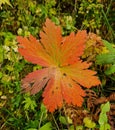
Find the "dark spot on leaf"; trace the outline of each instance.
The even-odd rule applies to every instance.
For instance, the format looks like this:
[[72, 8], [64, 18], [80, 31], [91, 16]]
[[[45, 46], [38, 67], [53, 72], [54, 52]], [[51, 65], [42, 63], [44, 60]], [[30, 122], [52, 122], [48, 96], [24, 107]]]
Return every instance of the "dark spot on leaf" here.
[[48, 77], [44, 77], [43, 80], [44, 80]]
[[29, 87], [32, 87], [34, 84], [34, 82], [30, 82], [32, 83], [29, 83]]
[[66, 73], [63, 73], [64, 76], [67, 76]]
[[69, 84], [68, 83], [69, 87], [73, 87], [71, 86], [73, 85]]
[[55, 88], [58, 89], [58, 87]]
[[54, 91], [52, 91], [52, 94], [54, 94]]

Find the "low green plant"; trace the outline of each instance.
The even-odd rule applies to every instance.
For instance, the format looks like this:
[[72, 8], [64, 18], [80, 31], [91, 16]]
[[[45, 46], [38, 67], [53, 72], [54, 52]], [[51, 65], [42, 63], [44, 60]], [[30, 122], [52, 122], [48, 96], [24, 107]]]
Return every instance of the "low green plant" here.
[[100, 126], [99, 130], [110, 130], [111, 129], [109, 124], [108, 121], [107, 112], [111, 111], [110, 110], [110, 103], [108, 102], [106, 103], [101, 105], [101, 112], [99, 116], [99, 120], [98, 121]]
[[68, 117], [60, 115], [59, 118], [60, 123], [64, 124], [62, 125], [68, 126], [68, 129], [71, 130], [83, 130], [84, 126], [82, 125], [76, 125], [76, 127], [74, 126], [71, 119], [67, 116]]
[[31, 98], [27, 93], [24, 97], [24, 101], [21, 103], [24, 104], [24, 110], [26, 111], [27, 110], [32, 111], [30, 110], [35, 111], [35, 109], [37, 105], [35, 101], [31, 99]]
[[85, 127], [89, 128], [93, 128], [91, 129], [95, 128], [96, 124], [96, 123], [92, 121], [89, 117], [85, 117], [83, 121], [85, 126]]
[[95, 2], [92, 0], [83, 0], [80, 4], [79, 11], [78, 9], [78, 14], [80, 14], [84, 16], [83, 22], [82, 23], [84, 28], [90, 28], [90, 30], [99, 29], [101, 27], [101, 23], [102, 15], [101, 10], [103, 6], [100, 2], [97, 1], [99, 0], [95, 0]]
[[109, 67], [107, 69], [106, 71], [105, 69], [105, 74], [108, 75], [114, 74], [115, 72], [115, 51], [114, 44], [109, 43], [109, 42], [105, 40], [103, 41], [105, 46], [108, 50], [108, 53], [101, 54], [97, 56], [96, 61], [97, 64], [103, 65], [107, 65], [108, 63]]

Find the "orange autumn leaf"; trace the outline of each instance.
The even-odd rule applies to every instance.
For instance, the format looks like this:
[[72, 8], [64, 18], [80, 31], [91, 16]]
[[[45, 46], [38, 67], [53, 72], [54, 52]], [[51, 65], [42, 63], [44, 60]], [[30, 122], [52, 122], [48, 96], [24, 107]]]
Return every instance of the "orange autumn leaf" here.
[[60, 26], [56, 26], [51, 20], [47, 19], [46, 20], [46, 21], [42, 31], [40, 33], [40, 40], [38, 40], [31, 35], [27, 38], [21, 36], [17, 36], [17, 40], [19, 43], [19, 53], [28, 61], [43, 66], [43, 69], [39, 70], [37, 70], [27, 75], [22, 81], [22, 87], [24, 92], [30, 92], [31, 94], [35, 94], [37, 93], [44, 88], [43, 97], [43, 101], [48, 110], [51, 112], [58, 108], [61, 108], [64, 102], [70, 104], [76, 105], [78, 106], [82, 106], [83, 100], [84, 102], [83, 97], [85, 96], [85, 92], [84, 91], [81, 87], [91, 88], [93, 86], [99, 85], [100, 83], [99, 79], [95, 76], [96, 72], [88, 69], [91, 64], [84, 62], [80, 60], [80, 56], [83, 54], [84, 48], [87, 38], [87, 34], [85, 30], [81, 31], [78, 31], [76, 35], [73, 31], [69, 36], [63, 37], [61, 33], [61, 28]]

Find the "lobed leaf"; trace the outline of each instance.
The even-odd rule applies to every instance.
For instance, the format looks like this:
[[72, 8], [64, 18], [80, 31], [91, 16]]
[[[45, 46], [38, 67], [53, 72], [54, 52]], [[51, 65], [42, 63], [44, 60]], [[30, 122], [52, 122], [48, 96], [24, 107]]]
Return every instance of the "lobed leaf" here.
[[83, 102], [83, 97], [85, 96], [85, 92], [84, 91], [81, 87], [91, 88], [93, 86], [99, 85], [100, 83], [99, 79], [95, 76], [96, 72], [88, 69], [91, 64], [86, 62], [82, 62], [79, 57], [83, 54], [85, 43], [87, 39], [87, 34], [85, 30], [83, 31], [78, 31], [78, 34], [72, 33], [68, 36], [64, 37], [62, 37], [61, 32], [61, 28], [53, 23], [48, 19], [47, 18], [42, 32], [41, 30], [40, 35], [41, 39], [38, 41], [34, 37], [30, 35], [29, 39], [18, 36], [17, 39], [20, 44], [19, 45], [19, 51], [22, 56], [27, 60], [33, 63], [38, 64], [44, 66], [44, 68], [40, 70], [35, 71], [27, 75], [22, 81], [22, 87], [24, 92], [30, 92], [31, 94], [35, 94], [44, 88], [43, 97], [43, 101], [47, 109], [52, 113], [55, 109], [63, 107], [63, 103], [73, 104], [74, 105], [81, 106]]
[[96, 57], [96, 61], [97, 59], [96, 63], [99, 64], [110, 64], [115, 63], [115, 54], [111, 53], [104, 53], [106, 54], [101, 54]]

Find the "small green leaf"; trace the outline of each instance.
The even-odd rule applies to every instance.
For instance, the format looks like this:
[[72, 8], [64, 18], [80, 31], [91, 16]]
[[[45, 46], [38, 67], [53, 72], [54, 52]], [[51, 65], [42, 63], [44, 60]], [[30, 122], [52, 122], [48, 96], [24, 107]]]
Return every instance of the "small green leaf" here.
[[115, 62], [115, 54], [111, 53], [104, 53], [106, 54], [101, 54], [96, 57], [96, 63], [99, 64], [111, 64]]
[[[76, 126], [76, 130], [83, 130], [83, 126]], [[71, 125], [69, 128], [69, 130], [75, 130], [74, 125]]]
[[103, 40], [104, 44], [111, 53], [115, 53], [115, 48], [113, 48], [112, 44], [105, 40]]
[[60, 115], [59, 120], [62, 124], [66, 125], [69, 124], [67, 123], [72, 124], [72, 120], [67, 116], [67, 118], [63, 116], [61, 116]]
[[83, 130], [83, 126], [76, 126], [76, 130]]
[[74, 126], [72, 124], [69, 128], [69, 130], [74, 130]]
[[83, 121], [86, 127], [91, 128], [95, 128], [96, 125], [95, 122], [92, 121], [89, 117], [85, 117]]
[[101, 125], [105, 125], [103, 124], [107, 123], [107, 115], [104, 113], [100, 113], [99, 120], [99, 124]]
[[111, 111], [110, 110], [110, 103], [108, 102], [106, 103], [101, 105], [101, 112], [104, 113]]
[[110, 126], [107, 122], [106, 124], [100, 126], [99, 130], [111, 130]]
[[68, 115], [67, 117], [67, 122], [70, 124], [72, 124], [72, 120]]
[[6, 65], [5, 68], [9, 71], [13, 71], [14, 70], [13, 66], [9, 65]]
[[26, 110], [30, 110], [29, 109], [34, 111], [36, 106], [37, 106], [35, 101], [33, 100], [29, 97], [25, 97], [25, 99], [22, 103], [26, 104], [24, 106], [25, 111]]
[[110, 66], [105, 72], [106, 75], [109, 75], [115, 73], [115, 64], [114, 64]]
[[51, 122], [49, 122], [47, 123], [40, 128], [39, 130], [52, 130], [52, 126]]
[[59, 120], [62, 124], [67, 125], [67, 121], [65, 117], [64, 116], [60, 116], [59, 119]]
[[108, 102], [106, 103], [101, 105], [101, 112], [99, 116], [99, 120], [98, 121], [100, 125], [100, 130], [108, 130], [110, 129], [105, 129], [106, 127], [106, 123], [108, 128], [109, 127], [108, 120], [106, 113], [109, 112], [110, 108], [110, 103]]
[[110, 43], [104, 40], [103, 39], [104, 43], [105, 47], [106, 46], [109, 51], [108, 53], [101, 54], [96, 57], [96, 63], [99, 64], [114, 64], [115, 62], [115, 47], [114, 49], [113, 44]]
[[107, 122], [105, 125], [105, 130], [110, 130], [111, 128], [109, 124]]

